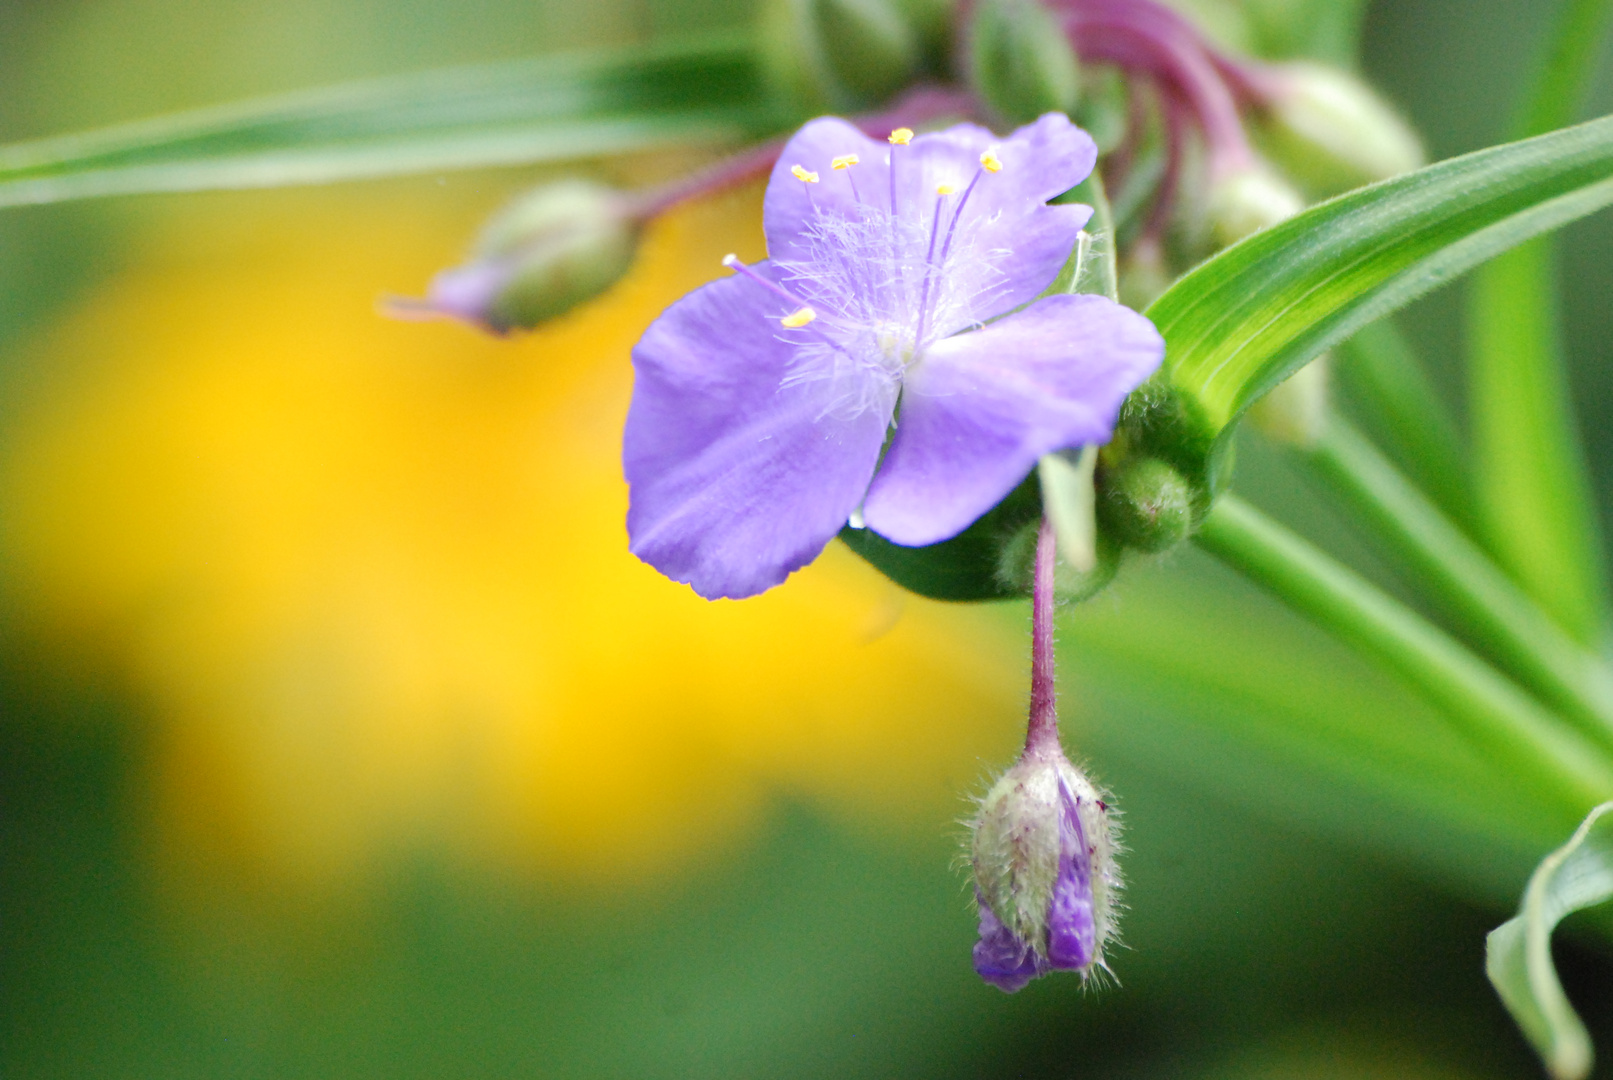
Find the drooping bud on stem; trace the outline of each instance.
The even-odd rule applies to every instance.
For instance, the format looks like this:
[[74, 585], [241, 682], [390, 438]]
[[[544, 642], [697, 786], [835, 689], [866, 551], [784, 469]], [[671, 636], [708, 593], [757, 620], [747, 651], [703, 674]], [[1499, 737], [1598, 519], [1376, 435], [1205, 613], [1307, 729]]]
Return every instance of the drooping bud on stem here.
[[1038, 538], [1033, 595], [1032, 684], [1026, 742], [1022, 756], [987, 793], [972, 824], [971, 854], [979, 915], [979, 940], [972, 951], [975, 968], [984, 980], [1007, 992], [1017, 991], [1032, 979], [1059, 969], [1087, 974], [1103, 965], [1103, 948], [1112, 935], [1119, 880], [1114, 864], [1115, 830], [1112, 811], [1094, 785], [1065, 756], [1059, 740], [1054, 665], [1054, 579], [1056, 548], [1053, 525], [1044, 519]]
[[540, 187], [515, 201], [487, 224], [475, 243], [470, 260], [435, 276], [424, 301], [395, 301], [388, 306], [389, 313], [401, 317], [451, 317], [503, 334], [513, 329], [529, 329], [605, 291], [627, 271], [636, 249], [640, 223], [623, 195], [601, 185], [581, 180], [565, 180]]

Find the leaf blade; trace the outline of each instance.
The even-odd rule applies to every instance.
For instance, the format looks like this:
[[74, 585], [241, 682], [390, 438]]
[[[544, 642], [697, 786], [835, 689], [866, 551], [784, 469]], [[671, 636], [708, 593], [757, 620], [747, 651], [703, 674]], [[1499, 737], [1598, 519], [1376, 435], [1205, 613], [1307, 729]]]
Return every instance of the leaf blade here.
[[733, 142], [784, 123], [770, 105], [747, 37], [724, 34], [659, 45], [602, 50], [396, 76], [199, 109], [110, 128], [0, 147], [0, 207], [112, 195], [319, 183], [426, 171], [563, 160], [692, 141]]
[[1250, 404], [1305, 363], [1362, 328], [1505, 249], [1613, 203], [1613, 121], [1613, 117], [1454, 159], [1333, 199], [1223, 251], [1176, 282], [1148, 311], [1167, 341], [1166, 371], [1172, 383], [1197, 401], [1206, 431], [1224, 448], [1226, 431]]
[[[1581, 643], [1595, 643], [1607, 622], [1607, 586], [1590, 482], [1569, 394], [1556, 300], [1554, 244], [1543, 237], [1500, 256], [1479, 271], [1468, 299], [1469, 391], [1476, 494], [1487, 544], [1504, 567]], [[1571, 123], [1580, 108], [1613, 13], [1606, 0], [1567, 0], [1547, 41], [1532, 85], [1522, 98], [1512, 129], [1518, 137], [1534, 135]]]
[[1550, 950], [1550, 934], [1565, 916], [1613, 898], [1613, 816], [1613, 801], [1595, 807], [1567, 843], [1544, 858], [1529, 880], [1519, 914], [1487, 935], [1486, 973], [1510, 1013], [1558, 1080], [1580, 1080], [1589, 1074], [1594, 1056], [1589, 1036], [1558, 981]]

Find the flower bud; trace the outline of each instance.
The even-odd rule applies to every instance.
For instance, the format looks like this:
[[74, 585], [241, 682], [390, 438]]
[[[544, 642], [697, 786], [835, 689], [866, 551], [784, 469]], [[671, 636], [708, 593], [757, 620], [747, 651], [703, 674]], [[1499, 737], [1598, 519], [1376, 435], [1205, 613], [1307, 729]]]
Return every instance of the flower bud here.
[[1275, 150], [1300, 179], [1321, 191], [1338, 191], [1404, 173], [1425, 164], [1425, 153], [1419, 137], [1399, 115], [1363, 81], [1343, 70], [1313, 63], [1290, 63], [1269, 70], [1266, 96], [1271, 124], [1268, 132]]
[[1100, 478], [1097, 510], [1100, 523], [1106, 531], [1127, 546], [1147, 552], [1167, 551], [1188, 537], [1193, 524], [1193, 491], [1181, 474], [1165, 461], [1150, 456], [1128, 460], [1104, 472]]
[[759, 11], [764, 68], [780, 96], [793, 105], [806, 110], [859, 108], [878, 102], [908, 83], [921, 62], [922, 43], [903, 6], [894, 0], [765, 0]]
[[[1054, 579], [1055, 593], [1060, 601], [1070, 603], [1085, 601], [1105, 589], [1116, 577], [1120, 563], [1121, 546], [1104, 533], [1098, 532], [1093, 549], [1093, 564], [1085, 570], [1078, 569], [1061, 557], [1056, 567]], [[1030, 521], [1023, 525], [1004, 541], [998, 553], [997, 580], [1009, 593], [1029, 594], [1032, 586], [1039, 521]]]
[[1224, 173], [1211, 187], [1207, 209], [1216, 242], [1224, 246], [1230, 245], [1259, 230], [1280, 223], [1304, 209], [1304, 201], [1296, 189], [1266, 164], [1258, 161]]
[[1071, 113], [1076, 107], [1081, 83], [1077, 57], [1067, 37], [1050, 11], [1034, 0], [983, 0], [976, 9], [969, 33], [969, 74], [974, 89], [997, 119], [1008, 125], [1027, 123], [1049, 111]]
[[1056, 970], [1073, 970], [1086, 974], [1103, 965], [1103, 949], [1113, 934], [1120, 880], [1113, 861], [1117, 846], [1114, 816], [1094, 785], [1065, 758], [1054, 739], [1051, 744], [1029, 749], [986, 794], [972, 823], [971, 854], [979, 916], [979, 940], [973, 950], [974, 965], [982, 978], [1008, 993], [1017, 991], [1032, 979]]
[[605, 291], [627, 271], [636, 249], [637, 225], [625, 212], [618, 194], [595, 183], [566, 179], [528, 193], [492, 219], [479, 236], [468, 263], [437, 274], [419, 310], [459, 318], [500, 334], [515, 328], [529, 329]]

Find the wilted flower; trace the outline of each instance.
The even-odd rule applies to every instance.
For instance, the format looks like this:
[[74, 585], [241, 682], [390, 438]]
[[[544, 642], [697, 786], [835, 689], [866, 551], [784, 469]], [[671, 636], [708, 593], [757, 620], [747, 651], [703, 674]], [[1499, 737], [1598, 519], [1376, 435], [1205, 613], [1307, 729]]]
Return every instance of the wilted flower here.
[[1063, 116], [1051, 113], [1003, 140], [972, 124], [917, 137], [904, 128], [879, 143], [837, 118], [814, 120], [789, 141], [772, 175], [763, 211], [771, 260], [749, 266], [729, 257], [737, 275], [708, 284], [675, 303], [650, 327], [634, 351], [637, 379], [624, 439], [624, 467], [632, 489], [628, 526], [634, 553], [706, 597], [745, 597], [766, 590], [811, 560], [848, 521], [874, 530], [900, 545], [924, 545], [950, 538], [1001, 500], [1051, 450], [1108, 440], [1122, 399], [1162, 361], [1163, 342], [1148, 320], [1106, 299], [1087, 295], [1039, 296], [1062, 270], [1091, 209], [1045, 204], [1089, 174], [1097, 155], [1091, 140]]

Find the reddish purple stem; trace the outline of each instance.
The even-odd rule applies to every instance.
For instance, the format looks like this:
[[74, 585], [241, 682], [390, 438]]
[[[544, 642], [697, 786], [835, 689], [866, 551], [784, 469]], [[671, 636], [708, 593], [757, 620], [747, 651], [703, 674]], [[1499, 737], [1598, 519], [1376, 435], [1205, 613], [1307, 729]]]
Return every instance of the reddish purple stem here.
[[1036, 545], [1032, 607], [1032, 669], [1030, 707], [1025, 749], [1027, 754], [1060, 754], [1055, 673], [1054, 623], [1055, 603], [1056, 540], [1051, 520], [1045, 515], [1040, 524]]

